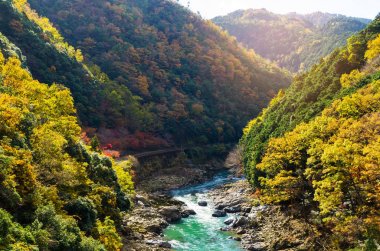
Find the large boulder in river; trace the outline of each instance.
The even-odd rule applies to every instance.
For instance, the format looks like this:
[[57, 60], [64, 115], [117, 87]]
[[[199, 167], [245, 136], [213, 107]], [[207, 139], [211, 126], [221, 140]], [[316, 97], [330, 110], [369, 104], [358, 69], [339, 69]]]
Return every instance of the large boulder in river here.
[[205, 207], [209, 204], [205, 201], [199, 201], [198, 204], [200, 206]]
[[222, 217], [226, 216], [226, 212], [221, 210], [215, 210], [212, 215], [214, 217]]
[[185, 208], [183, 210], [182, 208], [181, 215], [184, 219], [185, 218], [189, 217], [191, 215], [196, 215], [196, 213], [193, 209]]
[[160, 207], [159, 213], [163, 216], [165, 217], [166, 221], [170, 222], [174, 222], [179, 220], [182, 218], [181, 213], [179, 208], [175, 206], [166, 206], [161, 208]]

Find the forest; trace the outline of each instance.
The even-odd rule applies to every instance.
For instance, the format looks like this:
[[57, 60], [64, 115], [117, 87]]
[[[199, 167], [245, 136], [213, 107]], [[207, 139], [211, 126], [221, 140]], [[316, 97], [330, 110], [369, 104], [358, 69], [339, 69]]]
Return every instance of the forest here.
[[[234, 141], [241, 135], [239, 127], [266, 105], [280, 87], [288, 86], [291, 77], [284, 71], [251, 52], [240, 47], [235, 40], [210, 23], [202, 20], [180, 6], [175, 6], [181, 13], [173, 11], [172, 18], [177, 18], [180, 32], [170, 31], [162, 27], [153, 27], [157, 20], [145, 20], [141, 16], [143, 11], [151, 13], [154, 4], [147, 2], [141, 6], [138, 0], [131, 9], [125, 9], [123, 3], [89, 2], [87, 22], [96, 17], [107, 17], [112, 18], [96, 31], [83, 27], [90, 34], [85, 34], [84, 42], [94, 39], [99, 47], [72, 40], [54, 26], [49, 19], [39, 14], [24, 0], [0, 1], [0, 113], [2, 124], [0, 128], [1, 198], [1, 221], [0, 248], [6, 250], [119, 250], [122, 246], [123, 215], [131, 209], [134, 192], [132, 164], [129, 160], [116, 162], [102, 153], [102, 146], [113, 144], [116, 149], [122, 150], [127, 146], [132, 149], [172, 144], [176, 142], [187, 144]], [[125, 136], [126, 143], [119, 145], [111, 137], [104, 140], [101, 129], [115, 132], [113, 137], [120, 141], [119, 134]], [[253, 96], [256, 101], [248, 107], [238, 120], [233, 116]], [[120, 37], [119, 28], [109, 29], [112, 22], [131, 32], [130, 36]], [[162, 8], [174, 8], [172, 3], [162, 1]], [[139, 22], [148, 22], [139, 31], [134, 28]], [[70, 16], [68, 20], [76, 22], [73, 27], [79, 28], [79, 20]], [[68, 10], [79, 17], [74, 8], [82, 5], [72, 5]], [[91, 15], [96, 10], [105, 12], [98, 16]], [[194, 65], [206, 65], [206, 69], [197, 69]], [[157, 19], [162, 18], [157, 7]], [[100, 20], [86, 23], [92, 26]], [[127, 50], [123, 57], [119, 50]], [[61, 6], [59, 17], [65, 9]], [[221, 61], [213, 61], [216, 56]], [[181, 20], [183, 14], [187, 19]], [[47, 2], [40, 7], [48, 6]]]
[[[327, 250], [374, 251], [379, 248], [380, 238], [380, 14], [373, 20], [318, 12], [306, 15], [292, 13], [281, 15], [264, 10], [240, 10], [208, 21], [174, 0], [2, 0], [0, 4], [0, 250], [28, 251], [47, 250], [110, 251], [129, 250], [132, 241], [142, 245], [140, 250], [168, 250], [177, 243], [169, 238], [163, 230], [174, 222], [187, 225], [186, 219], [197, 220], [194, 224], [206, 224], [195, 215], [210, 210], [210, 219], [222, 217], [217, 225], [204, 225], [207, 234], [218, 231], [222, 239], [211, 239], [210, 245], [223, 241], [234, 242], [230, 250], [243, 250], [245, 239], [255, 240], [249, 250]], [[186, 190], [193, 201], [188, 205], [169, 189], [148, 190], [149, 185], [172, 185], [178, 190], [215, 181], [224, 181], [220, 195], [232, 205], [219, 205], [208, 197], [215, 190]], [[266, 244], [265, 248], [256, 248], [259, 237], [251, 231], [266, 231], [275, 236], [296, 221], [304, 228], [301, 241]], [[139, 155], [153, 158], [140, 161], [130, 154]], [[243, 193], [248, 193], [246, 202], [240, 204]], [[313, 244], [302, 247], [303, 239]], [[196, 212], [189, 205], [203, 208]], [[226, 228], [228, 217], [235, 217]]]
[[0, 249], [6, 250], [117, 250], [122, 244], [117, 232], [120, 227], [121, 214], [130, 208], [129, 196], [134, 192], [133, 184], [130, 172], [131, 163], [127, 161], [116, 164], [109, 158], [93, 150], [80, 141], [81, 129], [77, 122], [73, 100], [68, 89], [58, 84], [49, 86], [34, 79], [27, 70], [23, 69], [20, 60], [15, 57], [6, 58], [0, 52], [0, 118], [2, 122], [0, 128], [0, 161], [1, 165], [0, 176], [1, 181], [0, 190], [1, 207], [0, 212]]
[[319, 211], [320, 219], [319, 226], [332, 232], [331, 241], [335, 241], [337, 249], [351, 245], [356, 238], [367, 238], [369, 245], [379, 238], [379, 211], [380, 207], [379, 194], [379, 180], [380, 176], [379, 161], [379, 100], [380, 17], [378, 17], [364, 30], [348, 39], [347, 46], [335, 51], [308, 72], [297, 76], [289, 88], [284, 92], [280, 92], [260, 116], [251, 121], [244, 130], [244, 135], [240, 142], [244, 147], [244, 159], [245, 171], [250, 181], [257, 189], [257, 193], [262, 200], [268, 203], [277, 203], [298, 207], [310, 217], [313, 210]]
[[[239, 45], [234, 39], [210, 22], [203, 20], [188, 10], [170, 1], [129, 1], [127, 5], [122, 1], [29, 1], [31, 7], [52, 21], [66, 39], [83, 53], [86, 65], [95, 65], [121, 88], [127, 88], [141, 100], [141, 105], [151, 116], [149, 121], [144, 120], [143, 126], [138, 126], [138, 130], [153, 133], [168, 142], [187, 145], [236, 141], [241, 135], [241, 127], [264, 107], [280, 88], [286, 87], [290, 82], [290, 77], [286, 72]], [[103, 126], [84, 122], [91, 127], [117, 129], [123, 128], [129, 121], [127, 117]], [[118, 106], [117, 98], [109, 107]]]

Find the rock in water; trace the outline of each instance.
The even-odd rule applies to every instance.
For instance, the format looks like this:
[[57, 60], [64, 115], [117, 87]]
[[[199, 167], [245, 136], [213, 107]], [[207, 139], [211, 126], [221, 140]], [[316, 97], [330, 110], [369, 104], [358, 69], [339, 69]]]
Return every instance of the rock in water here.
[[184, 218], [188, 218], [190, 215], [184, 212], [181, 212], [181, 217]]
[[196, 215], [196, 212], [194, 210], [186, 208], [187, 209], [183, 209], [181, 213], [182, 217], [185, 218], [189, 217], [191, 215]]
[[242, 240], [241, 237], [234, 237], [233, 240], [237, 241], [241, 241]]
[[221, 210], [215, 210], [213, 214], [211, 215], [214, 217], [222, 217], [226, 216], [226, 212], [225, 212]]
[[200, 206], [205, 207], [209, 204], [205, 201], [199, 201], [198, 204]]
[[179, 220], [182, 218], [181, 214], [180, 209], [174, 206], [165, 206], [167, 207], [162, 207], [159, 211], [160, 214], [163, 215], [168, 222], [174, 222]]
[[224, 224], [229, 225], [235, 221], [235, 218], [232, 217], [227, 219], [224, 221]]
[[194, 210], [190, 209], [188, 211], [190, 215], [196, 215], [196, 212]]
[[229, 227], [223, 227], [218, 230], [222, 231], [229, 231], [232, 229]]

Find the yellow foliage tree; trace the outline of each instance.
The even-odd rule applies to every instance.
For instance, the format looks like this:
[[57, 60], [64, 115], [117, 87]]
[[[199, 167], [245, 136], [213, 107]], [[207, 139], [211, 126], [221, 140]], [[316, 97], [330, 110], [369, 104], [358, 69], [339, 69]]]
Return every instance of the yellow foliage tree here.
[[119, 251], [122, 246], [121, 239], [117, 232], [113, 221], [108, 217], [106, 217], [104, 221], [104, 222], [97, 220], [96, 224], [96, 228], [99, 236], [99, 240], [104, 244], [105, 248], [109, 251]]
[[379, 152], [380, 140], [380, 81], [373, 81], [372, 83], [353, 94], [335, 102], [320, 115], [307, 124], [300, 124], [292, 131], [279, 138], [271, 139], [260, 164], [257, 165], [257, 169], [266, 175], [259, 180], [262, 190], [261, 197], [264, 202], [274, 203], [285, 202], [300, 202], [308, 200], [313, 200], [318, 203], [318, 207], [325, 223], [336, 232], [349, 238], [359, 234], [364, 234], [366, 229], [373, 228], [380, 232], [380, 216], [379, 212], [380, 204], [380, 156]]
[[370, 61], [379, 56], [380, 54], [380, 35], [379, 35], [373, 40], [369, 41], [368, 45], [368, 49], [365, 54], [365, 58]]
[[116, 173], [121, 189], [125, 194], [132, 194], [134, 190], [134, 185], [131, 174], [132, 170], [132, 162], [130, 161], [123, 161], [118, 163], [114, 164], [114, 169]]
[[[129, 202], [126, 196], [133, 193], [133, 186], [130, 162], [120, 163], [117, 167], [109, 158], [91, 152], [80, 141], [80, 135], [81, 129], [78, 124], [73, 100], [68, 89], [56, 84], [49, 86], [34, 80], [29, 72], [22, 68], [21, 62], [16, 58], [6, 58], [0, 53], [0, 197], [3, 209], [12, 208], [12, 212], [22, 209], [24, 219], [32, 220], [39, 214], [45, 215], [41, 221], [33, 223], [33, 232], [31, 227], [24, 228], [20, 225], [16, 236], [4, 237], [1, 232], [0, 247], [6, 250], [28, 250], [28, 248], [48, 250], [53, 249], [63, 236], [67, 236], [67, 243], [63, 250], [73, 249], [78, 250], [105, 250], [99, 240], [103, 241], [107, 246], [107, 250], [120, 250], [121, 242], [113, 221], [106, 217], [110, 217], [116, 221], [120, 222], [120, 211], [129, 209]], [[94, 223], [97, 218], [107, 219], [103, 222], [98, 221], [99, 232], [98, 241], [89, 236], [83, 237], [80, 231], [84, 225]], [[91, 215], [90, 222], [81, 223], [83, 208]], [[25, 230], [28, 235], [28, 239], [22, 239], [20, 232]], [[78, 216], [76, 220], [67, 214]]]
[[78, 61], [78, 62], [82, 62], [84, 58], [81, 50], [77, 49], [77, 50], [72, 46], [67, 43], [59, 32], [52, 24], [48, 18], [44, 17], [40, 17], [37, 12], [32, 9], [27, 2], [27, 0], [12, 0], [14, 5], [18, 11], [24, 13], [29, 19], [33, 21], [42, 29], [44, 33], [48, 38], [49, 40], [59, 51], [67, 53], [70, 57]]
[[140, 92], [144, 95], [146, 96], [150, 96], [149, 89], [149, 85], [148, 78], [145, 76], [139, 76], [137, 79], [137, 87]]
[[344, 88], [346, 88], [350, 87], [355, 86], [358, 82], [364, 75], [359, 70], [355, 69], [348, 74], [343, 74], [340, 79], [341, 86]]

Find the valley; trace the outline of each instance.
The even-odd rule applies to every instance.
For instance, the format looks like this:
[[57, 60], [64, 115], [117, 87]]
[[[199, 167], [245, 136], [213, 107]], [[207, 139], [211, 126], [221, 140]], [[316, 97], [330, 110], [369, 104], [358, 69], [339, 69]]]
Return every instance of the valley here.
[[0, 250], [13, 251], [153, 251], [176, 250], [181, 251], [304, 250], [375, 251], [380, 249], [380, 16], [370, 19], [318, 12], [307, 14], [276, 14], [265, 9], [238, 10], [209, 20], [172, 0], [0, 0]]

